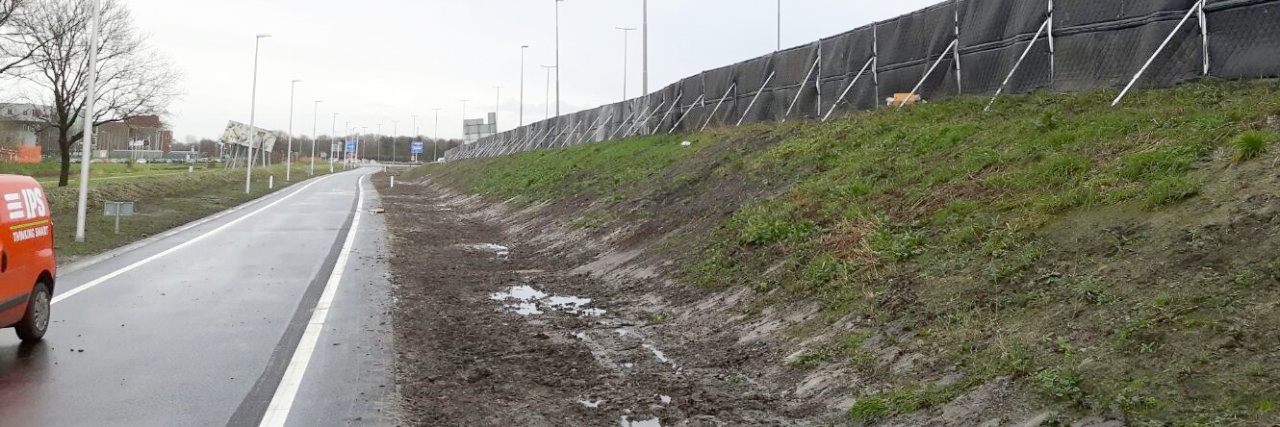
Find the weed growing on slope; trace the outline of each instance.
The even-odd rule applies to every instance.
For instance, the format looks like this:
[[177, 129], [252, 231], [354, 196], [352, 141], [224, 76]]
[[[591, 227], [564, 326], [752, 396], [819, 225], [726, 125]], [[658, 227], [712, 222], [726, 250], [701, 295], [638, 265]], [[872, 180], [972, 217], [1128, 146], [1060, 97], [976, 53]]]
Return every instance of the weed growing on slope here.
[[1265, 152], [1271, 135], [1258, 131], [1247, 131], [1233, 138], [1230, 144], [1234, 152], [1233, 158], [1237, 162], [1247, 161], [1257, 157]]

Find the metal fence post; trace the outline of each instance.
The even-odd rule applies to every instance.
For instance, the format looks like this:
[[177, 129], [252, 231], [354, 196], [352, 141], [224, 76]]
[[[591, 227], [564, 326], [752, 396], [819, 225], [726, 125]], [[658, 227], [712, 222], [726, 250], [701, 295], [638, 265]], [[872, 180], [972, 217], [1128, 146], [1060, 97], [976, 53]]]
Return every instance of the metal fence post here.
[[740, 119], [735, 126], [741, 126], [753, 107], [760, 96], [774, 77], [776, 72], [771, 72], [768, 76], [762, 86], [757, 92], [747, 107]]

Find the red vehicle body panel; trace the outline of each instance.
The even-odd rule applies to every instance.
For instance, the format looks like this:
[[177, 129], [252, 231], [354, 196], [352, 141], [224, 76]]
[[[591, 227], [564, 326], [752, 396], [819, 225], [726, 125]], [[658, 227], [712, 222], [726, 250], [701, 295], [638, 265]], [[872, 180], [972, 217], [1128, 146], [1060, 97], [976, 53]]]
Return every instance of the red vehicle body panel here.
[[26, 311], [30, 295], [36, 283], [43, 281], [52, 289], [56, 275], [56, 257], [54, 251], [53, 228], [49, 205], [40, 184], [31, 177], [11, 175], [0, 175], [0, 327], [11, 327], [22, 319]]

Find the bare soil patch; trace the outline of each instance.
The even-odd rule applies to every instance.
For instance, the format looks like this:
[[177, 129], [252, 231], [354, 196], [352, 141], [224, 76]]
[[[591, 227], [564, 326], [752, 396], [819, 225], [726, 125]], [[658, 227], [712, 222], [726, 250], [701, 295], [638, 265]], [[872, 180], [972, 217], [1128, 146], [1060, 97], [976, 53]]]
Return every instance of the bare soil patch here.
[[391, 263], [395, 283], [398, 380], [407, 403], [407, 417], [413, 425], [450, 426], [518, 426], [616, 425], [677, 426], [764, 425], [768, 426], [827, 425], [826, 409], [792, 399], [793, 387], [777, 385], [764, 374], [762, 361], [783, 358], [765, 342], [741, 344], [718, 317], [697, 310], [697, 304], [677, 305], [644, 289], [655, 287], [636, 277], [660, 280], [651, 273], [603, 275], [600, 271], [626, 263], [628, 258], [584, 240], [574, 245], [572, 233], [541, 232], [502, 221], [505, 211], [476, 199], [455, 195], [427, 183], [399, 182], [393, 190], [379, 180], [395, 257]]

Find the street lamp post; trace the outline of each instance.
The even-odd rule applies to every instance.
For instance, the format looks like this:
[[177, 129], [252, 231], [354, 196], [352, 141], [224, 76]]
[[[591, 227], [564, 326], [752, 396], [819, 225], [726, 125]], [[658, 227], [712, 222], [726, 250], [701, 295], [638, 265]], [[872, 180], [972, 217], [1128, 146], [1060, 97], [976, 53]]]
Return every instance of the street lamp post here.
[[497, 130], [497, 124], [496, 126], [497, 117], [500, 113], [500, 96], [501, 90], [505, 87], [501, 86], [494, 86], [496, 91], [495, 102], [495, 109], [494, 111], [495, 115], [494, 124], [493, 122], [495, 133]]
[[556, 108], [557, 116], [560, 116], [560, 38], [559, 15], [559, 3], [565, 0], [556, 0], [556, 29], [555, 33], [556, 45], [556, 62], [555, 66], [556, 70]]
[[361, 144], [360, 140], [361, 134], [368, 129], [367, 125], [362, 127], [358, 127], [358, 130], [356, 134], [356, 159], [358, 163], [364, 159], [363, 152], [366, 144]]
[[376, 150], [378, 161], [382, 161], [383, 159], [381, 156], [381, 148], [382, 144], [381, 139], [382, 135], [381, 135], [383, 123], [378, 123], [377, 126], [378, 129], [377, 134], [374, 135], [374, 141], [376, 145]]
[[466, 110], [467, 104], [471, 100], [459, 100], [462, 104], [462, 118], [464, 122], [464, 143], [467, 139], [466, 130], [466, 119], [467, 121]]
[[615, 27], [615, 28], [624, 32], [624, 50], [623, 73], [623, 100], [627, 100], [627, 70], [629, 42], [629, 32], [637, 29], [634, 28]]
[[246, 172], [245, 190], [246, 194], [251, 194], [251, 183], [253, 163], [253, 144], [258, 132], [254, 127], [256, 114], [256, 91], [258, 64], [259, 49], [261, 39], [266, 38], [271, 36], [267, 34], [260, 34], [256, 36], [254, 62], [254, 71], [251, 100], [250, 135], [248, 145], [248, 152]]
[[523, 127], [523, 123], [525, 84], [525, 51], [530, 47], [527, 45], [521, 45], [520, 86], [520, 100], [519, 123], [519, 127]]
[[[419, 130], [417, 125], [417, 121], [418, 115], [412, 115], [413, 121], [413, 135], [410, 141], [412, 145], [413, 140], [418, 139], [419, 134]], [[412, 162], [417, 162], [417, 155], [413, 153], [411, 148], [411, 156]]]
[[[92, 148], [93, 121], [96, 114], [95, 110], [97, 67], [97, 49], [90, 49], [88, 71], [85, 112], [80, 171], [80, 177], [78, 197], [76, 235], [74, 240], [78, 243], [85, 243], [90, 164], [90, 152]], [[90, 22], [90, 46], [98, 46], [101, 9], [101, 1], [94, 0], [93, 16]]]
[[552, 66], [542, 65], [541, 67], [545, 68], [547, 72], [547, 91], [545, 105], [545, 115], [544, 119], [549, 119], [550, 105], [551, 78], [551, 70], [557, 68], [556, 66]]
[[286, 175], [285, 179], [288, 183], [291, 179], [291, 161], [293, 152], [292, 151], [293, 126], [296, 84], [302, 81], [296, 79], [291, 81], [291, 99], [290, 106], [289, 129], [289, 135], [287, 141], [287, 149], [285, 162], [286, 168]]
[[318, 141], [318, 134], [317, 130], [318, 124], [318, 106], [324, 101], [316, 100], [315, 103], [313, 115], [313, 128], [310, 159], [309, 174], [310, 176], [314, 176], [315, 163], [314, 161], [316, 154], [316, 144]]
[[439, 126], [439, 113], [442, 109], [438, 108], [434, 108], [435, 117], [435, 121], [433, 135], [433, 157], [430, 162], [436, 162], [438, 158], [438, 148], [439, 136], [438, 132]]
[[393, 164], [397, 160], [396, 153], [396, 149], [398, 133], [398, 124], [399, 120], [393, 120], [392, 149], [391, 147], [392, 155], [392, 160]]
[[331, 123], [331, 135], [330, 146], [328, 158], [330, 165], [330, 172], [333, 173], [333, 164], [335, 161], [333, 150], [334, 152], [334, 146], [337, 141], [336, 138], [336, 123], [339, 113], [333, 113], [333, 119]]
[[643, 41], [642, 45], [643, 55], [643, 73], [642, 94], [647, 96], [649, 93], [648, 85], [649, 79], [649, 69], [648, 42], [649, 38], [648, 27], [647, 0], [643, 0], [643, 22], [642, 26], [643, 28], [642, 35]]
[[777, 32], [776, 30], [777, 38], [777, 51], [781, 51], [781, 0], [777, 0]]

